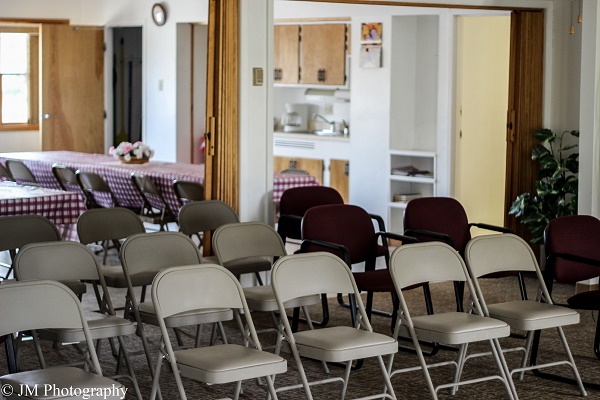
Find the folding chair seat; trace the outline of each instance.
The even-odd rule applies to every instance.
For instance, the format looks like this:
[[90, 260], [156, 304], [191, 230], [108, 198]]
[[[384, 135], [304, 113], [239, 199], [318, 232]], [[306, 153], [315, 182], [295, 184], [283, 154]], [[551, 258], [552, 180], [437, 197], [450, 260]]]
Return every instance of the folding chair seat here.
[[[15, 260], [15, 275], [19, 281], [49, 280], [64, 281], [95, 282], [100, 285], [103, 291], [103, 308], [97, 312], [86, 312], [85, 316], [88, 324], [90, 336], [93, 340], [104, 339], [110, 339], [115, 354], [113, 338], [117, 339], [120, 347], [118, 356], [123, 355], [128, 371], [128, 377], [132, 382], [139, 400], [141, 400], [141, 395], [135, 375], [134, 370], [122, 337], [128, 335], [135, 334], [136, 330], [135, 324], [128, 320], [116, 316], [109, 293], [96, 258], [89, 248], [80, 243], [69, 241], [65, 242], [53, 242], [28, 244], [19, 251]], [[81, 342], [85, 340], [84, 332], [80, 329], [60, 329], [44, 329], [36, 331], [38, 337], [61, 343]], [[46, 363], [41, 359], [42, 365]]]
[[[134, 289], [134, 283], [140, 276], [144, 279], [152, 273], [155, 277], [158, 272], [168, 267], [201, 264], [201, 258], [196, 246], [190, 238], [178, 232], [157, 232], [135, 234], [127, 238], [121, 247], [120, 256], [127, 285], [127, 300], [126, 311], [127, 315], [133, 315], [138, 325], [138, 334], [141, 338], [149, 369], [153, 371], [151, 354], [144, 329], [144, 323], [157, 326], [161, 323], [156, 311], [155, 305], [150, 301], [138, 302]], [[197, 325], [208, 323], [217, 323], [223, 340], [227, 342], [221, 322], [233, 319], [232, 311], [228, 308], [213, 308], [215, 309], [189, 310], [184, 312], [170, 314], [164, 322], [165, 326], [172, 328]], [[177, 330], [175, 331], [179, 345], [183, 344]], [[197, 345], [200, 338], [198, 329], [196, 340]], [[199, 294], [196, 288], [193, 293]]]
[[86, 352], [89, 356], [85, 358], [90, 371], [72, 367], [59, 367], [13, 373], [0, 377], [0, 383], [4, 394], [11, 390], [14, 394], [23, 394], [23, 387], [37, 384], [40, 389], [36, 393], [27, 392], [28, 399], [46, 399], [50, 398], [42, 388], [49, 385], [56, 387], [59, 394], [52, 399], [69, 399], [78, 398], [68, 394], [78, 389], [88, 391], [92, 389], [105, 390], [109, 399], [122, 399], [128, 390], [118, 382], [102, 376], [102, 371], [95, 350], [93, 340], [80, 303], [71, 290], [56, 281], [29, 281], [0, 285], [0, 318], [3, 322], [0, 326], [0, 336], [16, 332], [33, 331], [45, 328], [62, 328], [82, 330], [87, 346]]
[[[203, 247], [204, 233], [210, 233], [206, 237], [208, 241], [214, 231], [221, 226], [226, 224], [239, 222], [239, 218], [231, 206], [219, 200], [204, 200], [206, 201], [191, 202], [183, 205], [179, 211], [179, 224], [181, 232], [188, 236], [197, 235], [200, 241], [199, 247]], [[205, 252], [202, 262], [218, 263], [216, 256], [212, 256]]]
[[[273, 375], [286, 372], [287, 366], [285, 359], [270, 353], [263, 352], [254, 327], [250, 311], [240, 284], [232, 274], [221, 266], [213, 264], [205, 264], [169, 268], [162, 271], [156, 276], [152, 288], [152, 297], [162, 335], [161, 350], [155, 372], [151, 396], [153, 400], [157, 392], [159, 375], [164, 358], [168, 358], [181, 399], [187, 399], [181, 376], [210, 384], [220, 384], [236, 382], [234, 398], [238, 398], [243, 380], [264, 377], [267, 382], [268, 393], [273, 399], [277, 399], [273, 384]], [[226, 309], [232, 310], [241, 332], [246, 332], [245, 339], [248, 345], [227, 344], [174, 351], [168, 338], [166, 319], [183, 313], [206, 309]], [[243, 314], [246, 324], [241, 323], [240, 310]]]
[[[392, 354], [398, 351], [396, 341], [391, 337], [373, 332], [352, 274], [345, 263], [337, 256], [322, 251], [304, 254], [295, 254], [280, 258], [274, 265], [272, 273], [272, 284], [280, 314], [280, 334], [277, 342], [284, 340], [289, 344], [303, 384], [277, 388], [277, 392], [303, 388], [308, 399], [312, 399], [311, 386], [335, 382], [342, 382], [341, 399], [345, 397], [349, 377], [353, 360], [375, 357], [381, 370], [386, 393], [364, 397], [396, 399], [382, 356]], [[351, 294], [356, 298], [357, 316], [355, 326], [335, 326], [298, 332], [293, 332], [286, 314], [286, 302], [299, 297], [319, 295], [323, 293], [338, 293]], [[309, 382], [302, 363], [303, 357], [326, 362], [346, 363], [344, 376]]]
[[[382, 231], [376, 232], [373, 224], [371, 215], [358, 206], [342, 204], [315, 206], [307, 210], [302, 220], [302, 241], [300, 252], [325, 251], [331, 252], [344, 260], [350, 269], [355, 264], [364, 263], [364, 272], [355, 272], [354, 276], [359, 290], [367, 292], [367, 298], [366, 309], [369, 316], [374, 313], [392, 318], [392, 326], [394, 326], [395, 311], [398, 305], [395, 289], [387, 268], [389, 257], [388, 239], [395, 239], [407, 243], [415, 242], [414, 238]], [[378, 311], [372, 310], [373, 296], [374, 292], [390, 292], [392, 299], [392, 311]], [[385, 268], [376, 270], [376, 259], [382, 255], [381, 248], [385, 249]], [[328, 320], [328, 306], [324, 297], [323, 320], [320, 324], [325, 325]], [[351, 311], [355, 308], [350, 297]], [[425, 292], [426, 302], [429, 295]], [[340, 295], [337, 300], [342, 303]]]
[[5, 162], [6, 167], [15, 181], [19, 183], [30, 184], [37, 184], [38, 182], [35, 176], [31, 170], [22, 161], [13, 159], [7, 159]]
[[151, 178], [145, 175], [133, 172], [131, 176], [134, 185], [142, 199], [140, 218], [145, 222], [152, 224], [158, 224], [161, 231], [168, 230], [168, 223], [177, 222], [177, 213], [169, 207], [161, 192], [154, 183]]
[[[521, 367], [513, 369], [510, 374], [521, 372], [521, 380], [524, 371], [533, 370], [560, 365], [566, 365], [570, 367], [583, 396], [586, 394], [562, 328], [564, 326], [579, 323], [580, 318], [579, 313], [571, 309], [554, 304], [546, 287], [540, 270], [535, 257], [529, 245], [523, 239], [511, 234], [507, 235], [493, 235], [481, 236], [473, 239], [468, 243], [465, 254], [470, 274], [475, 280], [475, 289], [481, 301], [484, 314], [507, 322], [513, 329], [527, 331], [527, 338]], [[518, 300], [489, 304], [484, 299], [480, 286], [476, 279], [491, 272], [520, 271], [534, 273], [539, 285], [539, 294], [537, 300]], [[526, 366], [528, 356], [535, 331], [552, 328], [556, 329], [566, 356], [566, 360]]]
[[205, 200], [205, 196], [204, 185], [201, 183], [196, 181], [180, 180], [173, 180], [173, 188], [181, 206], [191, 201], [201, 201]]
[[[393, 355], [387, 363], [391, 376], [421, 369], [428, 387], [432, 399], [437, 399], [437, 391], [443, 388], [451, 388], [454, 395], [458, 386], [492, 380], [501, 380], [510, 399], [517, 398], [512, 380], [507, 371], [506, 363], [497, 338], [510, 336], [510, 327], [506, 322], [484, 316], [466, 269], [463, 259], [453, 248], [443, 242], [429, 242], [401, 246], [392, 253], [390, 269], [392, 278], [400, 300], [400, 310], [394, 333], [394, 338], [408, 333], [416, 350], [420, 367], [405, 367], [393, 370]], [[409, 312], [409, 306], [402, 293], [403, 289], [418, 284], [444, 281], [465, 282], [468, 286], [474, 313], [454, 311], [414, 316]], [[480, 341], [488, 341], [499, 374], [460, 381], [465, 361], [468, 344]], [[459, 346], [456, 360], [427, 364], [419, 341], [426, 341], [450, 345]], [[430, 368], [454, 364], [456, 369], [454, 382], [434, 386], [429, 372]]]
[[[19, 216], [12, 216], [0, 217], [0, 251], [8, 251], [13, 261], [18, 250], [25, 245], [31, 243], [57, 241], [61, 241], [61, 235], [54, 223], [42, 216], [34, 215], [21, 215]], [[66, 285], [79, 296], [86, 292], [86, 286], [78, 281], [63, 281], [62, 283]], [[0, 262], [0, 266], [7, 268], [7, 272], [3, 279], [8, 279], [13, 270], [12, 266]]]

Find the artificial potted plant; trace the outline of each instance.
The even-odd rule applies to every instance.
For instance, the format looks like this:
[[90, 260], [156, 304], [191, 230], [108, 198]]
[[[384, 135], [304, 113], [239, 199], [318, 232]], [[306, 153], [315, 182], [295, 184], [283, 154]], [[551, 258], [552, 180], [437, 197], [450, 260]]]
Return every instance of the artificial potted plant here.
[[526, 192], [519, 195], [512, 204], [509, 213], [515, 216], [521, 223], [526, 224], [532, 235], [531, 243], [538, 244], [544, 244], [544, 231], [549, 221], [557, 217], [577, 214], [577, 202], [579, 153], [572, 150], [579, 146], [575, 144], [566, 144], [565, 135], [569, 135], [578, 138], [579, 130], [565, 131], [559, 134], [547, 129], [541, 129], [533, 132], [534, 136], [541, 142], [532, 149], [532, 159], [540, 163], [539, 178], [536, 183], [535, 193]]

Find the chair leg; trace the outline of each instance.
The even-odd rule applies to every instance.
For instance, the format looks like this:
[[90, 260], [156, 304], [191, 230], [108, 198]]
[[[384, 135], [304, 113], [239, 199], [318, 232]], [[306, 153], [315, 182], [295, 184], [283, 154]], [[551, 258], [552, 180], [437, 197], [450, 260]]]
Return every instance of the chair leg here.
[[[122, 355], [128, 371], [129, 376], [135, 391], [138, 400], [142, 400], [141, 392], [138, 384], [132, 364], [127, 351], [125, 345], [123, 338], [119, 335], [118, 340], [120, 348], [119, 349], [119, 361], [121, 353]], [[117, 374], [118, 372], [118, 366], [117, 368]]]
[[18, 371], [17, 367], [15, 351], [14, 346], [14, 338], [12, 334], [8, 334], [6, 338], [5, 343], [5, 351], [7, 360], [8, 368], [8, 373], [15, 373]]

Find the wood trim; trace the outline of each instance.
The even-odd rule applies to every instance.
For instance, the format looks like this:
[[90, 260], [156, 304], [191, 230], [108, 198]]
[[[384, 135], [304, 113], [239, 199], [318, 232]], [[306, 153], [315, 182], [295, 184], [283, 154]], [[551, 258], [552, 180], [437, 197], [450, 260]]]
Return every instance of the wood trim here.
[[239, 2], [227, 0], [209, 0], [209, 9], [207, 87], [207, 129], [205, 183], [206, 198], [222, 200], [238, 211], [239, 205], [239, 168], [238, 164], [239, 152], [239, 143], [238, 78]]
[[325, 22], [330, 23], [335, 23], [337, 22], [342, 23], [346, 23], [351, 21], [351, 17], [327, 17], [325, 18], [298, 18], [282, 19], [278, 19], [274, 20], [274, 24], [292, 24], [315, 23], [321, 23]]
[[[531, 152], [537, 141], [532, 134], [534, 130], [542, 128], [543, 120], [543, 87], [544, 79], [543, 75], [544, 53], [544, 12], [514, 11], [511, 16], [510, 58], [511, 62], [509, 74], [509, 94], [507, 136], [507, 151], [506, 174], [505, 205], [507, 212], [514, 199], [521, 193], [534, 191], [538, 173], [538, 167], [531, 159]], [[506, 212], [505, 225], [522, 237], [529, 238], [529, 233], [525, 225], [518, 223], [515, 218]]]
[[541, 8], [525, 7], [494, 6], [477, 5], [457, 4], [456, 5], [436, 3], [399, 2], [387, 0], [290, 0], [293, 1], [303, 1], [316, 2], [337, 3], [352, 4], [375, 5], [392, 6], [415, 7], [427, 8], [460, 9], [492, 10], [498, 10], [511, 11], [515, 10], [528, 11], [541, 11]]
[[0, 131], [32, 131], [39, 130], [39, 124], [0, 124]]
[[68, 25], [71, 21], [67, 19], [54, 19], [32, 18], [16, 18], [0, 18], [0, 23], [19, 23], [42, 24], [40, 23], [49, 24], [64, 24]]

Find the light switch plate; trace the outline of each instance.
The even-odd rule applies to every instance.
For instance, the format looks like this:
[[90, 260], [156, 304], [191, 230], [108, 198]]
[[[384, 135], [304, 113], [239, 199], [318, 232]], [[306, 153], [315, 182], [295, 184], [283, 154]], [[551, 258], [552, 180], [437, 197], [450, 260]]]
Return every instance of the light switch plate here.
[[259, 67], [254, 67], [253, 70], [253, 86], [262, 86], [263, 84], [263, 68]]

